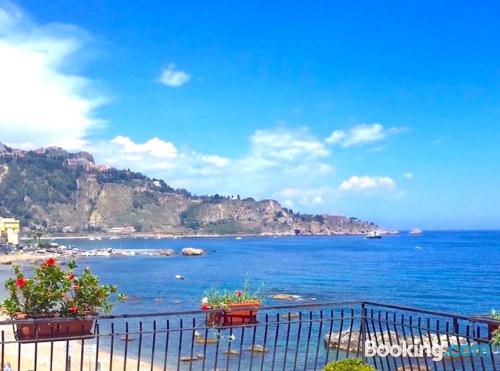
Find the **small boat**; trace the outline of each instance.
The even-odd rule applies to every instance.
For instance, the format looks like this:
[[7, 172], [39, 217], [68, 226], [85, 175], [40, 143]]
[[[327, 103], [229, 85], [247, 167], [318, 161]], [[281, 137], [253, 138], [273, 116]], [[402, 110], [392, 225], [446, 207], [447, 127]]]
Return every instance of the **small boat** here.
[[367, 239], [380, 239], [383, 237], [375, 231], [371, 231], [373, 232], [369, 232], [366, 236]]
[[418, 235], [422, 234], [422, 230], [418, 228], [416, 228], [412, 229], [409, 233], [411, 235]]
[[241, 240], [243, 238], [239, 236], [234, 239], [238, 240]]
[[182, 275], [178, 274], [176, 276], [175, 274], [175, 279], [178, 280], [184, 280], [184, 277]]

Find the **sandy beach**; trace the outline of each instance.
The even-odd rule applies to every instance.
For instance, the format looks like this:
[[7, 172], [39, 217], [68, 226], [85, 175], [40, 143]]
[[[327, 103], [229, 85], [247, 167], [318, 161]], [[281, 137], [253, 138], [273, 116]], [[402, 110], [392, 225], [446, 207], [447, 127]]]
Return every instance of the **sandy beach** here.
[[17, 264], [37, 262], [47, 258], [47, 256], [51, 255], [55, 255], [53, 254], [41, 255], [37, 255], [25, 253], [20, 253], [18, 254], [17, 254], [0, 255], [0, 264], [6, 265], [13, 264]]
[[[18, 371], [27, 371], [32, 370], [49, 371], [51, 362], [51, 344], [48, 342], [38, 343], [35, 347], [35, 343], [25, 343], [21, 345], [15, 342], [12, 325], [0, 325], [0, 332], [5, 338], [5, 346], [3, 352], [4, 366], [9, 362], [13, 370]], [[82, 340], [75, 340], [70, 342], [68, 347], [66, 341], [58, 341], [53, 343], [52, 354], [52, 371], [62, 371], [66, 370], [65, 363], [67, 349], [71, 365], [71, 370], [96, 370], [96, 353], [95, 340], [85, 340], [82, 353]], [[110, 370], [110, 353], [100, 347], [98, 355], [98, 360], [101, 370]], [[123, 370], [125, 360], [121, 352], [117, 351], [113, 354], [112, 365], [112, 370]], [[150, 363], [141, 359], [139, 370], [150, 370], [159, 371], [164, 369], [154, 365], [152, 368]], [[126, 369], [137, 369], [137, 360], [129, 355], [127, 359]], [[21, 350], [21, 357], [18, 356], [19, 347]], [[36, 368], [35, 365], [35, 350], [36, 349]]]

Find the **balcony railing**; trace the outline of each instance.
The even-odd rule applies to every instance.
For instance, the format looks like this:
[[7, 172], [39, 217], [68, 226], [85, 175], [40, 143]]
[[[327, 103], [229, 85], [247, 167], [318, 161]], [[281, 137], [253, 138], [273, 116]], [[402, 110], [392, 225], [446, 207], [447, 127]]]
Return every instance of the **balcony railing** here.
[[[47, 319], [0, 322], [0, 360], [2, 365], [10, 364], [13, 370], [125, 370], [321, 370], [328, 362], [350, 358], [359, 358], [381, 370], [498, 370], [500, 356], [489, 347], [488, 319], [465, 316], [370, 302], [339, 302], [265, 307], [259, 309], [256, 323], [243, 325], [207, 326], [205, 313], [198, 311], [106, 316], [96, 317], [91, 333], [83, 333], [70, 335], [69, 325], [62, 324], [58, 329], [46, 325], [57, 320]], [[412, 345], [429, 346], [438, 345], [450, 353], [439, 360], [424, 351], [420, 354], [365, 355], [367, 340], [375, 347]], [[22, 338], [23, 324], [30, 326], [35, 339]], [[47, 327], [51, 333], [47, 335]]]

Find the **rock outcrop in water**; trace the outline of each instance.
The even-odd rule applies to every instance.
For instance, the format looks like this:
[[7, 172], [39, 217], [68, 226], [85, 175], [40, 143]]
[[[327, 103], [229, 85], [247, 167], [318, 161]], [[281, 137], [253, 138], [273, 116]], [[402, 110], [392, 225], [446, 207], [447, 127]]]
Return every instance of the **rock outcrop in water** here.
[[201, 249], [193, 248], [186, 248], [182, 249], [182, 254], [186, 256], [198, 256], [203, 255], [205, 254], [205, 250]]
[[50, 233], [78, 233], [101, 232], [129, 234], [136, 233], [156, 233], [176, 235], [218, 235], [237, 234], [260, 235], [314, 235], [361, 234], [380, 229], [376, 225], [353, 218], [341, 216], [300, 214], [282, 206], [275, 200], [257, 200], [235, 196], [196, 196], [183, 189], [174, 189], [162, 180], [148, 178], [142, 174], [127, 170], [120, 170], [97, 164], [89, 153], [69, 153], [59, 148], [49, 148], [32, 151], [14, 150], [2, 144], [0, 152], [0, 215], [19, 218], [24, 226], [41, 228]]

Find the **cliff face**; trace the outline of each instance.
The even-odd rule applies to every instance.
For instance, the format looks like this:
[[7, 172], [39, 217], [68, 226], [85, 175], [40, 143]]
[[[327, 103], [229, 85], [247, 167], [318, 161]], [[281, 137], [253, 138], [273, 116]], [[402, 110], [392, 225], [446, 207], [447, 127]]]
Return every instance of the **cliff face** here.
[[374, 224], [340, 216], [303, 215], [283, 207], [276, 201], [232, 198], [218, 196], [194, 196], [184, 190], [174, 190], [161, 180], [152, 179], [129, 170], [120, 170], [95, 165], [92, 156], [87, 153], [68, 153], [58, 148], [41, 149], [36, 151], [16, 151], [4, 146], [0, 150], [0, 215], [20, 218], [24, 226], [37, 226], [52, 232], [70, 232], [105, 231], [111, 228], [124, 227], [134, 231], [179, 234], [329, 234], [364, 233], [378, 228]]

